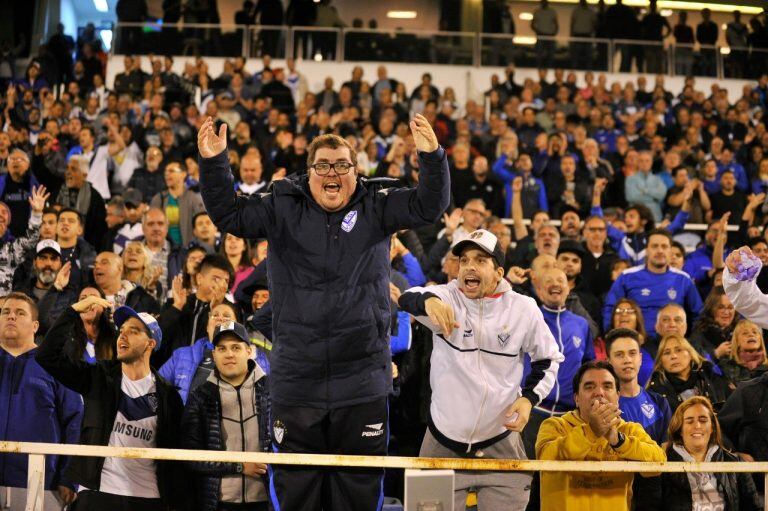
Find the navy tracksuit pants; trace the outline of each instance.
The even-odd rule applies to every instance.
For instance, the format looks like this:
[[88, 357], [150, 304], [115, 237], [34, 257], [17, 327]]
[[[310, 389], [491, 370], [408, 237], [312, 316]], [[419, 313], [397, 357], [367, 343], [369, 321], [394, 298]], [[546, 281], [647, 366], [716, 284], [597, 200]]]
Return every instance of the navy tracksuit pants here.
[[[273, 402], [271, 420], [273, 451], [283, 453], [345, 454], [350, 455], [386, 455], [389, 432], [387, 400], [383, 398], [369, 403], [332, 409], [286, 406]], [[375, 468], [315, 467], [292, 465], [270, 465], [270, 495], [275, 511], [380, 511], [383, 503], [383, 484], [384, 470]]]

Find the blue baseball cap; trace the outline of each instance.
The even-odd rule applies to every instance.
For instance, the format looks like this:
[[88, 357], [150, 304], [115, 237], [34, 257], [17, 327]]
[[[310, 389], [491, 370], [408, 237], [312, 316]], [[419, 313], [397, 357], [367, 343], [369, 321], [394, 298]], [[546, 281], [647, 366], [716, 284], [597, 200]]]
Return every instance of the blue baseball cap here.
[[130, 318], [135, 318], [142, 322], [142, 323], [147, 329], [150, 337], [156, 341], [156, 345], [153, 350], [156, 351], [160, 348], [162, 341], [162, 332], [158, 322], [153, 316], [147, 313], [143, 312], [140, 313], [127, 306], [122, 306], [115, 310], [113, 317], [114, 322], [118, 329]]

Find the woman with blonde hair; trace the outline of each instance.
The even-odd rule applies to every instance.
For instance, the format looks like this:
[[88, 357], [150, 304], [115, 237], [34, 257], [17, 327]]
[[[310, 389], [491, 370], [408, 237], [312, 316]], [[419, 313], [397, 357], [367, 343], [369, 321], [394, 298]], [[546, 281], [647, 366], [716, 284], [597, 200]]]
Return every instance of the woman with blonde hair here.
[[127, 243], [122, 255], [123, 263], [123, 279], [131, 282], [143, 288], [162, 305], [164, 301], [162, 285], [160, 283], [161, 269], [152, 265], [152, 256], [149, 251], [141, 241], [131, 241]]
[[697, 396], [707, 397], [718, 411], [732, 390], [729, 381], [724, 377], [717, 374], [713, 371], [713, 364], [701, 356], [683, 336], [675, 334], [670, 334], [663, 338], [658, 347], [654, 370], [648, 388], [665, 397], [668, 401], [673, 412], [684, 401], [690, 397]]
[[732, 334], [730, 356], [719, 359], [718, 364], [726, 375], [732, 382], [737, 383], [761, 376], [764, 372], [768, 371], [768, 366], [762, 329], [749, 320], [741, 320], [737, 324]]
[[[686, 511], [698, 509], [721, 509], [739, 511], [763, 509], [752, 476], [747, 473], [664, 473], [661, 477], [661, 500], [658, 504], [667, 511]], [[668, 433], [669, 444], [667, 450], [667, 461], [706, 462], [738, 462], [739, 458], [723, 448], [720, 426], [711, 402], [704, 396], [695, 396], [686, 400], [679, 405], [670, 422]]]

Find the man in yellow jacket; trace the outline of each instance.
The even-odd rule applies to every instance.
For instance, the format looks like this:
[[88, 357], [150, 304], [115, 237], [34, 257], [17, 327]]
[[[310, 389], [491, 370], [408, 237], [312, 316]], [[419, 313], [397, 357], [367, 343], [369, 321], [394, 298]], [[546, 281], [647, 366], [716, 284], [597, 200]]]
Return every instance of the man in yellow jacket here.
[[[591, 361], [583, 365], [575, 375], [573, 384], [576, 409], [560, 417], [552, 417], [543, 422], [537, 436], [536, 449], [537, 459], [546, 460], [607, 461], [665, 461], [665, 452], [649, 437], [640, 424], [623, 421], [618, 405], [619, 399], [619, 380], [611, 365], [603, 361]], [[541, 511], [618, 511], [631, 509], [633, 473], [561, 473], [547, 472], [541, 474]]]

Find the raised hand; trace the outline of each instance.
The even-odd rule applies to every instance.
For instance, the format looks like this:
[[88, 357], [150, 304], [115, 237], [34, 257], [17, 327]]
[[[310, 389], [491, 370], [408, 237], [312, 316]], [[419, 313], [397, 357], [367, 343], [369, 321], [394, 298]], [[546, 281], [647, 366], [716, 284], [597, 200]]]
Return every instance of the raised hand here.
[[50, 198], [50, 193], [47, 193], [45, 186], [41, 185], [38, 187], [33, 187], [31, 196], [29, 199], [29, 203], [34, 213], [41, 213], [44, 209], [48, 199]]
[[511, 266], [505, 277], [513, 284], [516, 285], [521, 285], [525, 283], [528, 279], [530, 273], [530, 269], [524, 269], [520, 267], [516, 266]]
[[443, 219], [446, 227], [447, 234], [451, 234], [457, 229], [461, 222], [463, 212], [461, 208], [455, 208], [450, 215], [446, 214], [443, 215]]
[[450, 336], [453, 330], [459, 326], [455, 319], [454, 312], [450, 305], [435, 297], [431, 297], [425, 301], [425, 308], [428, 316], [432, 323], [436, 325], [446, 337]]
[[76, 312], [81, 313], [88, 312], [95, 306], [101, 307], [103, 309], [111, 309], [112, 305], [109, 301], [96, 295], [90, 295], [72, 305], [72, 307]]
[[183, 284], [183, 278], [181, 274], [180, 274], [173, 278], [172, 285], [172, 292], [173, 306], [179, 310], [182, 310], [186, 303], [187, 302], [188, 292]]
[[747, 245], [740, 248], [731, 252], [726, 259], [725, 264], [729, 271], [733, 274], [738, 273], [738, 266], [741, 262], [742, 258], [742, 253], [745, 255], [754, 255], [751, 249]]
[[513, 193], [517, 194], [518, 193], [523, 189], [523, 178], [519, 176], [518, 176], [513, 179], [512, 185], [512, 189]]
[[432, 152], [438, 149], [439, 145], [435, 133], [427, 120], [422, 114], [417, 114], [410, 123], [410, 127], [417, 150], [421, 152]]
[[63, 290], [69, 283], [70, 278], [71, 274], [71, 269], [72, 265], [71, 261], [67, 261], [67, 262], [63, 264], [59, 271], [53, 284], [55, 288], [59, 291]]
[[203, 123], [198, 133], [198, 147], [200, 154], [203, 158], [210, 158], [216, 156], [226, 150], [227, 146], [227, 124], [223, 123], [220, 128], [218, 135], [215, 132], [213, 119], [209, 116]]

